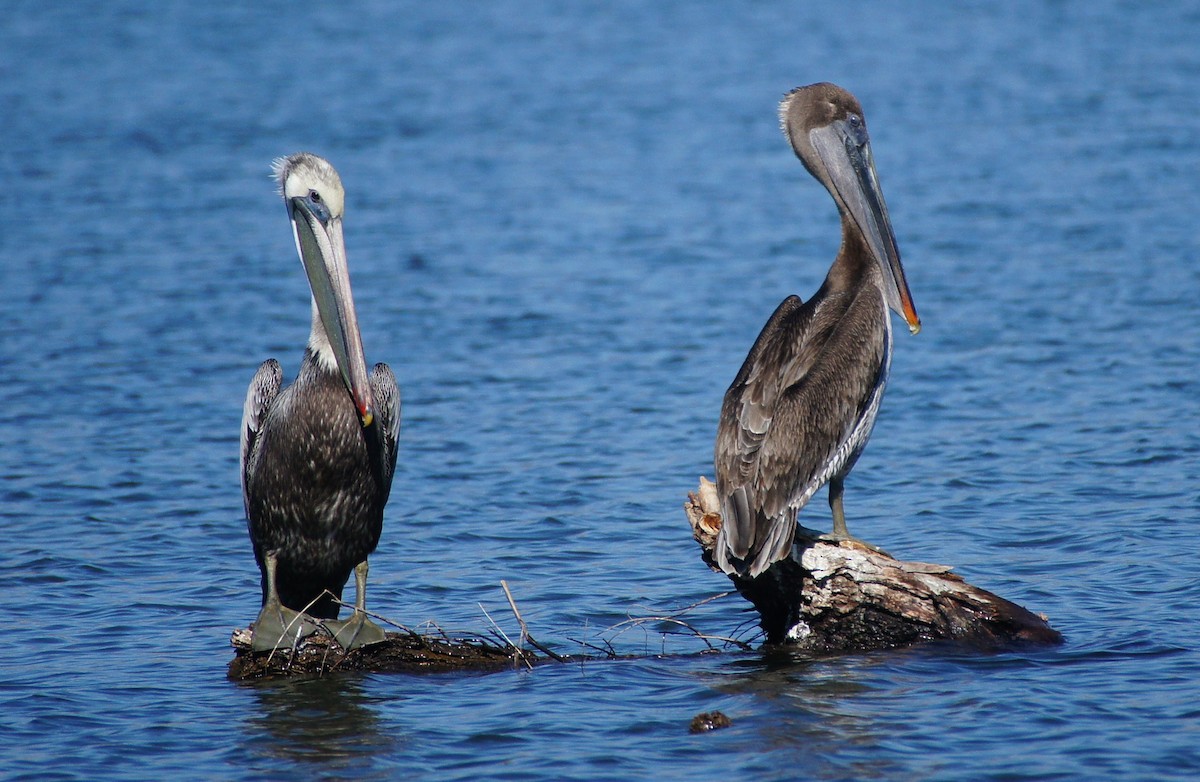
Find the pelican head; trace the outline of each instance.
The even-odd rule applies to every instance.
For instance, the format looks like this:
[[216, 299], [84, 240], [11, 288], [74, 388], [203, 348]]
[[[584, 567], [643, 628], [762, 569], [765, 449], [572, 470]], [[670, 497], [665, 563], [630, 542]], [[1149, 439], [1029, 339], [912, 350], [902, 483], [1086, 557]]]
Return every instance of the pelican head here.
[[836, 201], [844, 221], [850, 221], [863, 237], [882, 273], [885, 300], [890, 308], [905, 319], [912, 334], [919, 332], [921, 324], [911, 297], [873, 160], [869, 138], [861, 106], [851, 93], [831, 83], [818, 83], [796, 89], [787, 94], [780, 106], [780, 114], [783, 130], [798, 157], [809, 172], [824, 185]]
[[359, 328], [350, 285], [343, 234], [344, 190], [338, 173], [328, 161], [309, 153], [298, 153], [275, 161], [273, 168], [292, 224], [297, 250], [306, 271], [312, 294], [314, 315], [309, 347], [324, 366], [339, 372], [352, 398], [363, 426], [368, 427], [374, 419], [374, 409]]

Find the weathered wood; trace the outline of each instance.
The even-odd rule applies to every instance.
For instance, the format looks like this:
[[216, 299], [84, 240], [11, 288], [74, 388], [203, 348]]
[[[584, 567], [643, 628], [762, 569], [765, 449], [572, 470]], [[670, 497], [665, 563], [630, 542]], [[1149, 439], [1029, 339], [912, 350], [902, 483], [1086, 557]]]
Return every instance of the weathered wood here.
[[[833, 542], [820, 539], [820, 533], [800, 527], [791, 558], [777, 562], [755, 580], [730, 577], [738, 591], [758, 609], [767, 644], [781, 644], [818, 654], [900, 647], [928, 641], [951, 641], [982, 648], [1029, 644], [1059, 644], [1063, 637], [1042, 618], [1009, 601], [971, 585], [942, 565], [902, 561], [852, 541]], [[721, 525], [720, 506], [713, 483], [701, 477], [699, 490], [690, 494], [685, 509], [704, 561], [715, 571], [711, 552]]]

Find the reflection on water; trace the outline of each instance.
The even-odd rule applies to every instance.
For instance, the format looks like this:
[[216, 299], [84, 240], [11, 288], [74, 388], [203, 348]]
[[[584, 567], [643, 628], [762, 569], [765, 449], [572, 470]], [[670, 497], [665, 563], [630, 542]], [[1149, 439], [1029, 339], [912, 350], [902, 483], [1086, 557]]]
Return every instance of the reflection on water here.
[[753, 718], [745, 739], [745, 750], [787, 755], [806, 754], [806, 776], [816, 779], [856, 778], [863, 779], [891, 779], [902, 773], [902, 766], [887, 754], [877, 750], [888, 742], [891, 732], [870, 712], [856, 707], [857, 702], [873, 693], [875, 688], [870, 677], [854, 667], [796, 658], [785, 653], [773, 653], [756, 660], [743, 661], [741, 674], [723, 679], [717, 690], [730, 695], [748, 696], [763, 704], [763, 712], [771, 718]]
[[276, 761], [290, 773], [327, 775], [361, 769], [363, 756], [399, 756], [403, 749], [404, 739], [386, 728], [378, 713], [378, 703], [373, 703], [360, 678], [334, 677], [329, 679], [259, 682], [244, 685], [254, 696], [253, 713], [245, 717], [242, 733], [245, 755], [264, 761], [266, 767], [273, 767]]

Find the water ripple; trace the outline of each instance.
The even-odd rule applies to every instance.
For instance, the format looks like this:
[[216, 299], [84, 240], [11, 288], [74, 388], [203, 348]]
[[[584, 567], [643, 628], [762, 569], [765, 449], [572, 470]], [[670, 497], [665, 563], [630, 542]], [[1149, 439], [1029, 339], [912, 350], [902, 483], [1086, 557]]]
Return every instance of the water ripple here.
[[[367, 1], [310, 8], [299, 25], [282, 4], [143, 6], [122, 2], [13, 7], [0, 30], [0, 164], [20, 186], [20, 214], [0, 234], [1, 327], [0, 469], [6, 542], [0, 568], [11, 633], [0, 655], [4, 779], [398, 778], [417, 770], [440, 779], [753, 778], [1191, 779], [1199, 768], [1196, 547], [1200, 496], [1198, 252], [1193, 215], [1200, 116], [1189, 112], [1200, 67], [1195, 10], [1104, 2], [962, 7], [869, 3], [854, 31], [824, 5], [637, 3], [553, 7], [424, 5], [404, 9]], [[786, 294], [815, 292], [837, 247], [836, 212], [780, 139], [772, 104], [789, 86], [826, 77], [851, 86], [871, 114], [874, 151], [925, 328], [918, 338], [897, 335], [892, 381], [871, 443], [847, 484], [846, 513], [859, 533], [913, 559], [951, 563], [969, 580], [1047, 614], [1069, 643], [1043, 653], [967, 654], [944, 648], [820, 660], [750, 653], [591, 663], [475, 677], [360, 677], [237, 687], [224, 680], [228, 633], [254, 616], [260, 590], [238, 497], [237, 430], [247, 380], [268, 355], [294, 373], [308, 326], [308, 293], [266, 171], [273, 156], [307, 147], [333, 158], [348, 185], [347, 239], [368, 359], [391, 362], [405, 394], [401, 462], [372, 574], [373, 606], [403, 623], [482, 632], [487, 612], [514, 630], [498, 581], [506, 578], [539, 639], [571, 653], [608, 640], [624, 653], [699, 653], [703, 643], [647, 625], [613, 633], [618, 621], [680, 609], [727, 588], [700, 564], [678, 508], [699, 474], [711, 474], [711, 445], [722, 392], [769, 312]], [[690, 613], [699, 630], [753, 637], [752, 618], [735, 595]], [[733, 717], [730, 729], [690, 737], [688, 719], [717, 708]], [[802, 512], [808, 526], [830, 524], [823, 494]]]

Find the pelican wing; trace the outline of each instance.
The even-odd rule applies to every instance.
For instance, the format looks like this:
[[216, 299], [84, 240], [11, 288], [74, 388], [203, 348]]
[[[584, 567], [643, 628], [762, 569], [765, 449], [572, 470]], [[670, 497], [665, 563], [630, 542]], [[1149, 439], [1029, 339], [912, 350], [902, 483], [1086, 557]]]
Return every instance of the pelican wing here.
[[740, 487], [753, 483], [755, 499], [747, 501], [753, 511], [763, 509], [763, 495], [772, 493], [769, 486], [762, 484], [760, 462], [772, 431], [781, 395], [788, 386], [802, 377], [809, 362], [803, 358], [803, 340], [806, 323], [811, 320], [811, 312], [806, 312], [799, 297], [791, 295], [781, 303], [763, 328], [724, 398], [715, 451], [715, 461], [719, 494], [725, 499]]
[[378, 460], [377, 468], [381, 471], [383, 490], [385, 498], [390, 490], [391, 483], [398, 454], [398, 442], [401, 414], [400, 392], [394, 374], [386, 363], [376, 363], [369, 378], [372, 395], [376, 405], [376, 424], [380, 437], [380, 451], [378, 456], [372, 455], [372, 458]]
[[[869, 314], [868, 303], [838, 293], [817, 298], [804, 307], [796, 296], [785, 300], [767, 323], [725, 396], [715, 452], [717, 482], [725, 519], [717, 548], [717, 561], [727, 573], [735, 570], [755, 576], [788, 552], [794, 533], [795, 511], [855, 455], [847, 450], [850, 436], [857, 427], [879, 378], [882, 356], [864, 359], [863, 349], [873, 349], [873, 341], [863, 339], [857, 324]], [[730, 557], [744, 561], [741, 565], [730, 562]]]
[[[744, 571], [745, 565], [730, 562], [730, 556], [743, 561], [763, 550], [768, 542], [767, 518], [762, 515], [763, 496], [771, 494], [769, 487], [760, 486], [758, 464], [763, 447], [771, 432], [782, 387], [780, 368], [789, 358], [791, 344], [784, 335], [804, 328], [797, 325], [808, 319], [799, 296], [789, 296], [777, 308], [763, 328], [724, 398], [714, 454], [718, 493], [722, 500], [724, 521], [715, 550], [718, 564], [727, 572]], [[772, 553], [790, 545], [791, 537], [785, 525], [776, 529], [771, 547]], [[790, 362], [795, 371], [801, 368], [796, 362]], [[781, 531], [785, 534], [786, 544], [778, 535]]]
[[267, 412], [279, 394], [282, 383], [282, 370], [277, 360], [269, 359], [261, 364], [249, 386], [244, 405], [241, 434], [240, 461], [240, 470], [244, 501], [248, 510], [247, 486], [259, 437]]
[[757, 508], [766, 519], [780, 519], [789, 508], [799, 509], [840, 467], [838, 456], [853, 431], [878, 376], [878, 359], [862, 355], [874, 347], [867, 341], [856, 338], [857, 329], [852, 328], [859, 310], [846, 295], [832, 295], [822, 298], [808, 318], [790, 325], [777, 342], [780, 356], [772, 423], [745, 479], [756, 488]]

